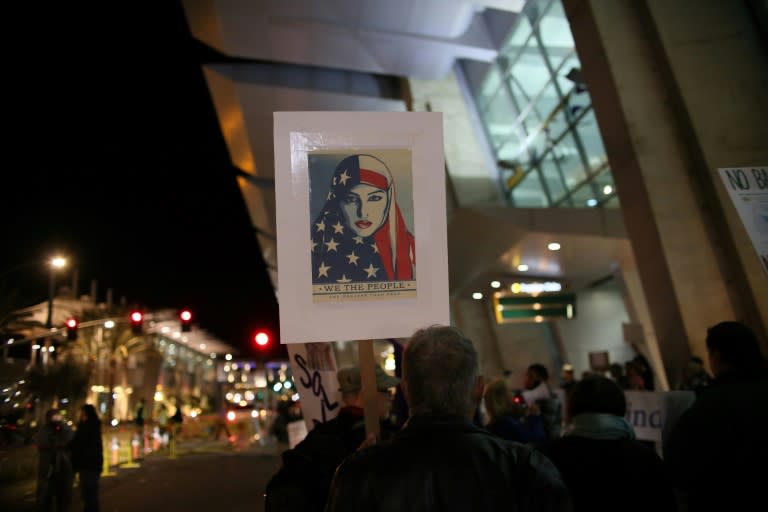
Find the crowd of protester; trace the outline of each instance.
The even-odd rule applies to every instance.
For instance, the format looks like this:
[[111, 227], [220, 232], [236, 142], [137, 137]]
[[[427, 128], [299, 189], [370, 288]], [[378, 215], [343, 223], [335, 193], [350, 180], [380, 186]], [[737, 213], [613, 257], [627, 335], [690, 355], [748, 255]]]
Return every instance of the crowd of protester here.
[[[760, 501], [765, 476], [758, 466], [768, 458], [768, 442], [762, 432], [768, 423], [768, 368], [755, 333], [743, 323], [728, 321], [711, 326], [706, 333], [706, 355], [712, 374], [708, 373], [702, 357], [693, 355], [675, 389], [692, 391], [696, 400], [666, 430], [663, 446], [656, 447], [638, 439], [634, 428], [627, 420], [627, 390], [653, 390], [653, 375], [642, 355], [604, 372], [584, 374], [576, 380], [572, 365], [563, 366], [559, 384], [552, 384], [546, 365], [530, 363], [518, 387], [507, 375], [487, 379], [480, 373], [478, 352], [471, 341], [456, 327], [434, 326], [416, 331], [403, 346], [401, 378], [375, 367], [379, 423], [376, 435], [366, 430], [360, 368], [341, 368], [337, 374], [343, 406], [332, 420], [315, 425], [302, 442], [282, 453], [282, 465], [267, 485], [264, 504], [266, 512], [451, 510], [646, 511], [683, 512], [750, 509]], [[100, 420], [93, 405], [82, 406], [78, 423], [71, 429], [55, 408], [49, 411], [34, 440], [39, 452], [37, 495], [39, 510], [69, 510], [76, 476], [86, 512], [98, 510], [100, 477], [104, 462]], [[407, 420], [401, 424], [393, 420], [392, 409], [397, 390], [408, 404]], [[136, 428], [144, 428], [144, 402], [135, 410]]]
[[[706, 347], [712, 375], [707, 372], [702, 358], [694, 355], [676, 389], [694, 391], [696, 400], [671, 427], [662, 448], [638, 439], [633, 427], [627, 420], [627, 390], [655, 390], [654, 375], [642, 354], [604, 372], [589, 372], [576, 379], [572, 365], [563, 366], [559, 385], [551, 383], [548, 368], [536, 362], [528, 366], [521, 386], [515, 386], [507, 374], [487, 380], [479, 373], [478, 354], [471, 341], [454, 327], [435, 326], [417, 331], [404, 345], [401, 381], [376, 382], [382, 399], [380, 437], [372, 439], [363, 432], [362, 410], [356, 411], [357, 422], [348, 418], [317, 425], [302, 443], [283, 453], [283, 465], [267, 486], [265, 511], [449, 510], [658, 511], [743, 510], [760, 501], [762, 472], [751, 467], [765, 459], [768, 442], [762, 432], [768, 421], [768, 370], [755, 333], [740, 322], [722, 322], [707, 330]], [[403, 426], [387, 424], [387, 411], [395, 388], [406, 398], [409, 415]], [[349, 374], [359, 375], [359, 368], [339, 370], [342, 392]], [[352, 396], [347, 396], [345, 408], [360, 398], [359, 377]]]

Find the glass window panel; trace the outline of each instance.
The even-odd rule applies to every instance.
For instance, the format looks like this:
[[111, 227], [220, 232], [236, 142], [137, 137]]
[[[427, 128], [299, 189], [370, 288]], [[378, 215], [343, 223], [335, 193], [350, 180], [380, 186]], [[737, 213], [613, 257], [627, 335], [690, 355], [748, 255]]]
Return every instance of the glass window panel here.
[[540, 167], [553, 202], [557, 202], [565, 195], [567, 191], [564, 184], [559, 170], [554, 160], [552, 153], [550, 151], [540, 163]]
[[[548, 70], [538, 47], [528, 45], [523, 51], [519, 58], [512, 65], [511, 72], [522, 89], [527, 100], [526, 104], [541, 91], [550, 79], [550, 74]], [[523, 109], [523, 104], [521, 103], [519, 108]]]
[[545, 88], [535, 102], [533, 108], [538, 114], [540, 119], [545, 120], [549, 118], [557, 107], [560, 100], [554, 85], [551, 81]]
[[509, 80], [509, 85], [516, 103], [521, 111], [527, 111], [527, 107], [530, 105], [531, 99], [525, 91], [523, 90], [521, 85], [513, 75]]
[[607, 158], [606, 154], [598, 128], [597, 122], [593, 110], [590, 109], [579, 121], [577, 125], [577, 132], [581, 139], [591, 171], [597, 169], [605, 163]]
[[508, 41], [501, 52], [511, 58], [515, 57], [519, 51], [525, 44], [531, 34], [531, 24], [526, 16], [520, 15], [518, 18], [518, 22], [511, 35]]
[[554, 151], [564, 177], [567, 187], [571, 190], [587, 177], [576, 145], [572, 135], [568, 133], [558, 143], [555, 147]]
[[594, 178], [598, 191], [602, 195], [601, 200], [605, 199], [605, 197], [615, 193], [615, 185], [609, 168], [607, 168]]
[[547, 128], [549, 131], [552, 140], [556, 140], [560, 138], [563, 133], [568, 127], [568, 122], [564, 110], [560, 109], [549, 121]]
[[510, 139], [514, 133], [513, 124], [516, 117], [516, 111], [508, 94], [505, 88], [501, 88], [498, 93], [493, 99], [484, 113], [486, 124], [493, 147], [497, 148]]
[[574, 207], [580, 208], [581, 207], [593, 207], [597, 205], [598, 199], [594, 193], [590, 183], [585, 183], [572, 193], [571, 197]]
[[550, 141], [545, 130], [539, 130], [531, 139], [529, 136], [527, 148], [532, 159], [541, 158], [551, 145]]
[[513, 138], [501, 146], [497, 153], [498, 160], [515, 161], [519, 162], [522, 158], [528, 160], [523, 151], [525, 148], [520, 143], [517, 137], [513, 136]]
[[477, 100], [480, 109], [484, 108], [495, 94], [501, 82], [501, 76], [497, 66], [492, 64], [484, 80], [481, 88], [478, 94]]
[[511, 192], [514, 203], [516, 207], [548, 207], [546, 196], [541, 186], [541, 182], [537, 172], [531, 171]]
[[575, 46], [570, 29], [570, 26], [564, 12], [560, 1], [555, 1], [546, 13], [539, 23], [539, 31], [542, 39], [542, 43], [552, 65], [555, 69], [560, 65], [564, 58], [568, 56]]

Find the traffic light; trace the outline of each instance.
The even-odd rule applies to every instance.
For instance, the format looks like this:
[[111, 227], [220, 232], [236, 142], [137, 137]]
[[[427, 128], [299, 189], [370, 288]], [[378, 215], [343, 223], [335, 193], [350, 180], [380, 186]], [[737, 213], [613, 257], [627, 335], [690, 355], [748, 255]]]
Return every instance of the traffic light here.
[[76, 317], [71, 317], [67, 319], [65, 324], [67, 329], [67, 340], [72, 341], [76, 340], [78, 335], [78, 327], [79, 323]]
[[132, 332], [135, 334], [143, 334], [143, 321], [144, 317], [141, 311], [136, 310], [130, 313], [130, 320]]
[[256, 345], [258, 349], [264, 349], [268, 348], [270, 344], [271, 338], [268, 332], [261, 330], [255, 334], [254, 339]]
[[179, 317], [181, 324], [181, 332], [188, 332], [191, 330], [191, 326], [192, 314], [190, 310], [184, 309], [179, 313]]

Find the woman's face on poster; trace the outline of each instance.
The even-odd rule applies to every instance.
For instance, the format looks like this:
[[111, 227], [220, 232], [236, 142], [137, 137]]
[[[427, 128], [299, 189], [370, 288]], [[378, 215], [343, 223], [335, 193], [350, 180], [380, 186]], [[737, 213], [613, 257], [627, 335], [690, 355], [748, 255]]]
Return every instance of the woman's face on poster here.
[[350, 189], [341, 200], [341, 206], [347, 224], [359, 237], [368, 237], [374, 234], [385, 222], [389, 205], [388, 196], [386, 191], [367, 184], [358, 184]]

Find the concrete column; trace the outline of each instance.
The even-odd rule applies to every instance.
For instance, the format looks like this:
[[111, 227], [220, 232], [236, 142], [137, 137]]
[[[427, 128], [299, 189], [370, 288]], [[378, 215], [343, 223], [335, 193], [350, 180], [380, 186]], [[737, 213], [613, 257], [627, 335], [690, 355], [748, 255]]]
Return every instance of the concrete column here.
[[768, 66], [756, 38], [756, 25], [751, 22], [743, 3], [704, 0], [563, 0], [616, 184], [646, 303], [668, 382], [676, 382], [692, 349], [697, 352], [708, 327], [721, 320], [744, 320], [764, 337], [768, 323], [768, 281], [719, 180], [717, 167], [767, 164], [768, 146], [764, 143]]
[[489, 305], [487, 300], [460, 299], [455, 297], [450, 300], [453, 324], [462, 331], [464, 335], [472, 341], [479, 355], [481, 373], [487, 378], [497, 377], [503, 374], [503, 362], [500, 354], [497, 335], [490, 317]]
[[[622, 290], [625, 306], [631, 323], [639, 326], [642, 330], [642, 339], [638, 341], [625, 339], [624, 342], [635, 342], [637, 348], [650, 363], [656, 379], [656, 389], [667, 391], [671, 389], [658, 341], [656, 336], [640, 278], [636, 266], [627, 261], [621, 260], [619, 268], [615, 269], [614, 275]], [[703, 348], [704, 337], [692, 340], [694, 345], [700, 341], [699, 349], [691, 347], [692, 352], [703, 356], [707, 353]]]

